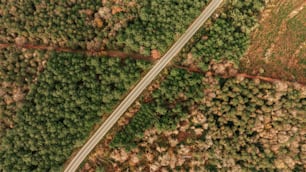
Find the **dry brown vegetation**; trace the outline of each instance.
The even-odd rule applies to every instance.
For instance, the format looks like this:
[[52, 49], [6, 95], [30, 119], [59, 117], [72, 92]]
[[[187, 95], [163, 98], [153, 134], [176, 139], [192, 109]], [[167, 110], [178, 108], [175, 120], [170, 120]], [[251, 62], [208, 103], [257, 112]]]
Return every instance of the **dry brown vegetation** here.
[[[265, 83], [259, 80], [266, 78], [257, 77], [254, 81], [246, 79], [251, 76], [243, 75], [238, 75], [237, 78], [230, 81], [233, 91], [228, 92], [224, 89], [219, 90], [218, 85], [218, 81], [213, 77], [214, 71], [210, 71], [202, 81], [212, 86], [203, 90], [205, 94], [201, 104], [209, 108], [208, 112], [204, 113], [200, 106], [194, 106], [190, 107], [188, 116], [180, 119], [176, 126], [173, 130], [162, 131], [155, 128], [151, 128], [146, 130], [143, 137], [137, 140], [136, 147], [129, 152], [122, 148], [110, 148], [109, 145], [112, 139], [114, 133], [107, 136], [92, 154], [87, 162], [81, 171], [95, 171], [97, 167], [106, 171], [187, 171], [215, 171], [221, 169], [225, 171], [241, 171], [255, 169], [285, 170], [289, 171], [305, 169], [303, 155], [306, 152], [304, 135], [306, 131], [304, 126], [304, 122], [305, 113], [285, 100], [287, 96], [292, 98], [296, 95], [293, 90], [297, 90], [301, 92], [301, 97], [305, 99], [306, 93], [306, 88], [299, 84], [269, 80], [272, 84]], [[249, 91], [248, 95], [256, 100], [253, 104], [261, 104], [257, 102], [263, 101], [266, 102], [263, 106], [252, 110], [247, 105], [242, 103], [234, 108], [235, 114], [228, 112], [222, 114], [222, 109], [228, 106], [226, 99], [222, 99], [228, 95], [234, 98], [240, 97], [244, 91]], [[239, 91], [236, 86], [241, 86], [247, 84], [250, 90]], [[232, 116], [236, 114], [241, 114], [241, 119]], [[213, 114], [217, 114], [219, 122], [214, 123], [216, 115]], [[264, 87], [265, 91], [255, 92], [263, 89]], [[247, 115], [250, 109], [252, 114]], [[215, 99], [222, 101], [216, 103]], [[227, 125], [233, 122], [233, 126]]]
[[306, 36], [305, 24], [306, 18], [306, 2], [303, 0], [272, 0], [262, 14], [259, 26], [252, 35], [252, 43], [244, 57], [241, 61], [241, 71], [254, 75], [260, 74], [268, 77], [279, 78], [284, 80], [297, 81], [302, 83], [306, 83], [306, 50], [305, 52], [306, 46], [305, 42]]

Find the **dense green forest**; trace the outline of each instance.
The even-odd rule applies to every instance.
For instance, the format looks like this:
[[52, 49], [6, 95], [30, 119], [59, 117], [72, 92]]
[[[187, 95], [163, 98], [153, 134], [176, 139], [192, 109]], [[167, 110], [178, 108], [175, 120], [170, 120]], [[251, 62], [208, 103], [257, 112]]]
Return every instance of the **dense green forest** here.
[[92, 50], [111, 49], [116, 49], [123, 50], [127, 52], [137, 52], [143, 54], [150, 55], [152, 50], [156, 50], [163, 54], [181, 33], [182, 34], [204, 7], [208, 0], [172, 0], [162, 1], [158, 0], [146, 1], [141, 0], [129, 1], [103, 1], [99, 0], [89, 1], [84, 0], [78, 1], [49, 1], [45, 0], [39, 1], [32, 0], [16, 1], [3, 0], [0, 5], [0, 42], [15, 42], [19, 44], [31, 43], [35, 44], [54, 45], [62, 47], [79, 48]]
[[100, 29], [95, 27], [92, 21], [93, 19], [94, 12], [96, 12], [101, 4], [101, 0], [89, 1], [83, 0], [78, 2], [74, 1], [49, 1], [45, 0], [39, 1], [32, 0], [16, 1], [5, 0], [0, 3], [1, 18], [0, 21], [1, 41], [10, 42], [15, 41], [21, 44], [24, 43], [29, 42], [33, 44], [48, 44], [66, 47], [71, 47], [75, 48], [79, 47], [86, 48], [86, 43], [96, 39], [97, 42], [105, 37], [104, 33], [108, 33]]
[[185, 50], [185, 57], [189, 52], [189, 56], [193, 58], [184, 60], [186, 58], [179, 59], [183, 65], [190, 66], [188, 65], [193, 65], [201, 69], [206, 71], [209, 65], [212, 60], [218, 61], [225, 60], [229, 60], [233, 62], [237, 65], [239, 64], [239, 60], [248, 47], [250, 40], [250, 33], [255, 25], [256, 26], [259, 13], [264, 7], [264, 0], [249, 0], [245, 1], [237, 0], [228, 0], [223, 6], [222, 11], [217, 18], [213, 18], [209, 23], [204, 25], [202, 29], [198, 32], [193, 41], [188, 44]]
[[[302, 171], [305, 163], [305, 130], [306, 92], [301, 85], [282, 82], [269, 83], [240, 77], [226, 79], [215, 76], [189, 72], [172, 66], [164, 71], [164, 79], [152, 94], [140, 97], [140, 108], [127, 125], [119, 129], [111, 143], [111, 150], [139, 150], [132, 152], [139, 157], [151, 151], [156, 158], [137, 164], [161, 164], [162, 154], [167, 150], [178, 157], [182, 157], [187, 147], [191, 147], [189, 157], [194, 158], [170, 169], [191, 171], [188, 163], [199, 158], [197, 171], [274, 171], [287, 168], [292, 171]], [[1, 48], [0, 56], [0, 171], [61, 171], [64, 163], [76, 148], [82, 146], [95, 125], [109, 114], [150, 65], [147, 61], [91, 56], [74, 53], [57, 53], [53, 52], [10, 48]], [[26, 44], [48, 45], [95, 51], [105, 49], [159, 56], [164, 53], [187, 28], [210, 0], [123, 0], [109, 1], [105, 0], [81, 1], [71, 0], [67, 1], [31, 0], [16, 1], [8, 0], [0, 0], [0, 43], [14, 43], [17, 47]], [[197, 67], [205, 71], [209, 70], [213, 61], [229, 60], [238, 65], [240, 58], [248, 47], [250, 33], [257, 24], [257, 18], [266, 0], [226, 0], [223, 6], [202, 28], [185, 48], [177, 62], [178, 66]], [[119, 165], [124, 169], [130, 165], [125, 162]], [[148, 171], [146, 166], [137, 171]]]
[[173, 43], [187, 28], [192, 22], [200, 13], [204, 8], [208, 0], [165, 0], [167, 1], [153, 0], [149, 1], [137, 0], [137, 4], [141, 7], [136, 10], [137, 18], [131, 21], [126, 29], [120, 31], [116, 40], [116, 46], [123, 46], [125, 50], [129, 51], [140, 52], [141, 54], [150, 55], [152, 50], [158, 50], [161, 54], [166, 52], [166, 51]]
[[[251, 30], [257, 23], [257, 16], [264, 6], [264, 0], [246, 1], [228, 0], [224, 6], [220, 15], [213, 19], [210, 24], [203, 26], [203, 27], [194, 39], [199, 39], [186, 47], [191, 47], [189, 51], [192, 57], [193, 64], [205, 71], [207, 70], [212, 60], [229, 60], [237, 64], [239, 63], [239, 59], [245, 51], [249, 43], [249, 38]], [[144, 130], [139, 128], [146, 128], [155, 124], [159, 128], [163, 126], [171, 128], [171, 121], [173, 126], [176, 122], [176, 115], [179, 117], [187, 114], [183, 112], [191, 105], [187, 100], [187, 105], [185, 108], [179, 107], [179, 109], [173, 109], [173, 115], [169, 115], [169, 110], [165, 110], [161, 105], [169, 104], [173, 104], [173, 100], [177, 96], [179, 91], [174, 91], [172, 95], [170, 90], [188, 87], [187, 82], [193, 82], [186, 78], [175, 78], [180, 83], [172, 85], [175, 88], [167, 87], [163, 87], [167, 82], [173, 80], [171, 73], [178, 73], [174, 70], [169, 74], [169, 79], [162, 83], [161, 90], [166, 90], [161, 94], [153, 93], [152, 97], [155, 98], [157, 105], [151, 102], [147, 104], [143, 104], [141, 109], [132, 120], [131, 124], [116, 137], [113, 142], [113, 145], [119, 145], [123, 143], [127, 143], [125, 145], [132, 145], [134, 137], [138, 135], [140, 136]], [[194, 102], [194, 99], [201, 99], [201, 93], [198, 98], [192, 96], [187, 98]], [[153, 122], [157, 120], [165, 121], [165, 125], [163, 122], [159, 123]], [[180, 64], [186, 65], [188, 59], [184, 62], [183, 60]], [[158, 111], [157, 113], [153, 112], [155, 109], [151, 107], [157, 107]], [[151, 119], [143, 122], [143, 118]], [[204, 86], [198, 85], [199, 88]], [[186, 85], [182, 84], [185, 81]], [[191, 93], [194, 90], [190, 89]], [[139, 130], [139, 132], [134, 132]]]
[[188, 109], [196, 103], [199, 103], [204, 95], [202, 91], [204, 86], [201, 81], [202, 76], [198, 74], [189, 74], [182, 70], [178, 69], [172, 69], [168, 76], [166, 80], [162, 82], [160, 88], [152, 93], [152, 100], [148, 102], [143, 102], [140, 111], [136, 113], [136, 114], [128, 125], [122, 130], [118, 133], [112, 143], [112, 146], [123, 146], [127, 148], [132, 147], [136, 145], [135, 138], [139, 137], [141, 138], [144, 131], [146, 129], [154, 126], [161, 129], [170, 129], [176, 126], [176, 124], [180, 118], [186, 116], [188, 113]]
[[33, 85], [29, 93], [26, 98], [22, 109], [17, 112], [17, 116], [14, 122], [14, 129], [8, 130], [3, 138], [0, 151], [0, 170], [7, 171], [58, 171], [70, 155], [74, 149], [82, 145], [95, 124], [101, 120], [101, 116], [108, 114], [132, 85], [140, 78], [141, 74], [148, 66], [147, 62], [131, 60], [124, 60], [117, 58], [87, 57], [83, 55], [64, 53], [59, 54], [53, 53], [47, 64], [46, 70], [38, 77], [37, 84]]
[[13, 120], [16, 116], [16, 110], [21, 107], [25, 96], [28, 92], [31, 85], [35, 82], [38, 75], [44, 69], [46, 61], [50, 54], [44, 51], [23, 50], [12, 48], [6, 48], [0, 50], [0, 138], [4, 133], [4, 129], [13, 127]]
[[[189, 145], [193, 147], [204, 144], [206, 148], [202, 148], [194, 153], [200, 156], [207, 156], [204, 166], [207, 170], [216, 170], [220, 168], [230, 170], [232, 167], [225, 165], [229, 159], [233, 165], [237, 165], [241, 170], [262, 171], [270, 171], [278, 168], [276, 164], [285, 157], [295, 163], [291, 169], [300, 169], [303, 161], [303, 153], [298, 149], [306, 140], [302, 133], [298, 132], [305, 126], [306, 96], [305, 92], [300, 85], [291, 86], [286, 83], [279, 82], [274, 84], [240, 78], [225, 79], [207, 78], [199, 74], [189, 73], [184, 70], [172, 69], [169, 75], [159, 88], [152, 95], [152, 99], [149, 103], [143, 101], [140, 109], [131, 120], [129, 124], [118, 133], [116, 135], [112, 142], [112, 146], [116, 148], [123, 147], [129, 150], [136, 147], [142, 150], [154, 149], [158, 157], [162, 157], [155, 149], [158, 147], [167, 148], [169, 145], [165, 136], [159, 136], [158, 131], [156, 135], [161, 138], [157, 139], [157, 143], [147, 143], [151, 140], [156, 140], [156, 137], [147, 135], [144, 137], [145, 130], [155, 128], [162, 131], [168, 131], [176, 134], [175, 136], [167, 136], [170, 140], [188, 137], [178, 142], [177, 150], [181, 146], [185, 146]], [[182, 125], [187, 123], [191, 128], [182, 130]], [[195, 136], [194, 131], [201, 131], [201, 136]], [[189, 122], [186, 122], [185, 118], [191, 118]], [[177, 135], [177, 133], [187, 133], [183, 134]], [[145, 150], [140, 152], [145, 154]], [[140, 145], [148, 145], [144, 147]]]
[[107, 2], [109, 1], [93, 0], [89, 1], [85, 0], [75, 1], [56, 1], [40, 0], [42, 1], [31, 0], [17, 1], [3, 0], [0, 4], [0, 34], [0, 42], [9, 43], [15, 42], [20, 45], [27, 43], [31, 44], [48, 45], [73, 48], [78, 49], [99, 50], [103, 49], [107, 46], [110, 46], [118, 31], [127, 26], [127, 22], [137, 17], [137, 15], [134, 11], [138, 6], [131, 4], [127, 1]]

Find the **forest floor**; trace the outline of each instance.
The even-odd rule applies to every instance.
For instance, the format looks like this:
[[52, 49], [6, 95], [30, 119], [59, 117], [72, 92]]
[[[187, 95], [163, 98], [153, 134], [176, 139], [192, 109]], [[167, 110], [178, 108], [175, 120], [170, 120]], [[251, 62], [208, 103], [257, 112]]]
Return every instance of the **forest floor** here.
[[259, 75], [290, 81], [297, 81], [306, 84], [306, 41], [305, 43], [306, 35], [306, 30], [304, 29], [306, 25], [306, 1], [302, 0], [294, 0], [290, 1], [282, 0], [273, 0], [262, 14], [259, 26], [252, 35], [251, 40], [252, 43], [241, 62], [240, 70], [243, 72], [254, 75]]

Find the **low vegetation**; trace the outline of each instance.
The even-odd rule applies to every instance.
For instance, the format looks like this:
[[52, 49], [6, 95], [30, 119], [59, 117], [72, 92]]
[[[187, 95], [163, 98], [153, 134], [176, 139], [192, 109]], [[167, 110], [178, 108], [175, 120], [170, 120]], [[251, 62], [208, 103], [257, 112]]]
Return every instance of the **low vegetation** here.
[[306, 54], [306, 44], [305, 40], [306, 38], [305, 23], [306, 17], [306, 3], [302, 0], [293, 0], [291, 1], [281, 0], [279, 1], [271, 1], [268, 5], [266, 10], [262, 14], [262, 18], [259, 24], [259, 26], [252, 35], [252, 43], [249, 50], [241, 61], [241, 71], [255, 75], [259, 74], [264, 76], [299, 82], [306, 84], [306, 64], [305, 60]]
[[0, 151], [0, 170], [7, 171], [59, 171], [63, 164], [71, 154], [74, 149], [82, 145], [92, 129], [94, 125], [100, 121], [102, 116], [108, 114], [132, 85], [139, 79], [142, 72], [148, 65], [144, 61], [122, 60], [115, 58], [89, 57], [82, 55], [63, 53], [60, 54], [54, 53], [49, 60], [46, 68], [43, 73], [39, 76], [36, 84], [32, 86], [30, 91], [25, 100], [22, 109], [17, 112], [17, 116], [14, 120], [14, 129], [8, 130], [3, 138]]

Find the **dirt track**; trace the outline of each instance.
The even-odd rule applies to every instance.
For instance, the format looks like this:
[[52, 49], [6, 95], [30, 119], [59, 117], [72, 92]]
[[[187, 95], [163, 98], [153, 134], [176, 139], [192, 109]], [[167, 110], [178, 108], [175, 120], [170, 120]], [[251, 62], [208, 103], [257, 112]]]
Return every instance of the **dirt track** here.
[[68, 48], [54, 47], [43, 45], [23, 44], [25, 45], [7, 44], [0, 43], [0, 49], [11, 47], [21, 48], [37, 50], [43, 50], [61, 52], [82, 53], [90, 55], [98, 55], [105, 56], [122, 58], [126, 58], [130, 57], [135, 59], [139, 59], [149, 61], [154, 61], [154, 59], [153, 58], [149, 56], [145, 56], [138, 54], [129, 54], [119, 51], [114, 50], [100, 51], [94, 51], [84, 50], [72, 49]]
[[[69, 48], [54, 47], [43, 45], [39, 45], [25, 44], [20, 46], [18, 45], [12, 44], [8, 44], [0, 43], [0, 49], [12, 47], [22, 48], [36, 50], [43, 50], [61, 52], [82, 53], [95, 56], [98, 55], [112, 57], [123, 58], [121, 59], [128, 58], [139, 59], [153, 62], [157, 59], [155, 59], [151, 57], [145, 56], [138, 54], [128, 54], [121, 51], [112, 50], [106, 51], [91, 51], [71, 49]], [[251, 79], [258, 79], [263, 81], [270, 82], [282, 81], [282, 80], [274, 78], [261, 76], [257, 75], [250, 75], [246, 73], [239, 73], [234, 76], [230, 77], [235, 77], [240, 76]], [[205, 74], [200, 69], [196, 68], [190, 68], [182, 66], [174, 65], [175, 68], [178, 68], [190, 71], [191, 72], [200, 73]], [[298, 82], [299, 84], [304, 85], [306, 84], [304, 83]]]

